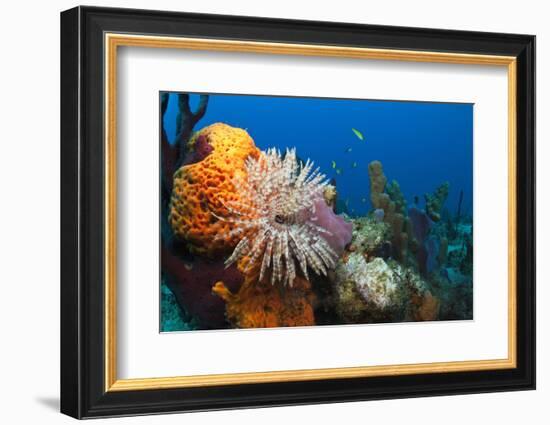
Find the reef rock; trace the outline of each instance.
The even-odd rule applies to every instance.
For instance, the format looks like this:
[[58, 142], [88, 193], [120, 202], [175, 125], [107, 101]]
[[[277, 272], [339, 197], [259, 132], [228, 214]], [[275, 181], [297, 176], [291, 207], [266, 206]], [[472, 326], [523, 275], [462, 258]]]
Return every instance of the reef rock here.
[[336, 308], [342, 320], [347, 323], [390, 321], [396, 317], [397, 310], [400, 306], [399, 293], [399, 283], [396, 279], [392, 270], [382, 258], [375, 258], [369, 264], [361, 253], [351, 253], [348, 257], [346, 262], [341, 261], [335, 270]]
[[356, 254], [351, 254], [343, 271], [343, 275], [346, 280], [353, 280], [359, 292], [368, 304], [370, 303], [377, 307], [382, 309], [391, 304], [393, 298], [396, 293], [397, 285], [395, 281], [393, 272], [389, 266], [380, 258], [376, 258], [372, 261], [367, 263], [363, 256]]
[[335, 308], [340, 320], [345, 323], [371, 323], [434, 320], [439, 316], [440, 300], [429, 291], [427, 283], [416, 273], [411, 269], [403, 266], [393, 260], [385, 261], [381, 258], [375, 258], [368, 263], [362, 254], [353, 252], [347, 257], [347, 261], [341, 261], [335, 271], [333, 282], [335, 297]]

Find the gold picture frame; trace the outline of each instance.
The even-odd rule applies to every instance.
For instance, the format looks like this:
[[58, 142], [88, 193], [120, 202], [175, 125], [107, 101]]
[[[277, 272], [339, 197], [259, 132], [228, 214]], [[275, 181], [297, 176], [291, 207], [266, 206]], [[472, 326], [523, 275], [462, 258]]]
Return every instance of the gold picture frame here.
[[[518, 174], [518, 169], [524, 173], [518, 160], [518, 113], [525, 114], [525, 92], [518, 97], [518, 81], [525, 88], [518, 75], [518, 68], [523, 69], [521, 78], [525, 78], [525, 58], [508, 48], [508, 53], [496, 54], [492, 52], [441, 51], [425, 49], [417, 42], [418, 48], [401, 40], [404, 48], [385, 48], [309, 42], [305, 39], [293, 42], [236, 39], [232, 37], [196, 36], [134, 33], [117, 28], [111, 28], [106, 16], [125, 17], [125, 11], [91, 8], [79, 8], [65, 12], [65, 37], [71, 37], [84, 31], [93, 31], [81, 27], [82, 19], [96, 20], [101, 31], [87, 37], [95, 43], [101, 40], [102, 75], [103, 89], [101, 107], [104, 112], [103, 123], [104, 178], [102, 182], [103, 206], [102, 260], [104, 267], [101, 292], [103, 296], [102, 341], [102, 358], [97, 360], [103, 367], [101, 391], [106, 395], [119, 393], [124, 396], [135, 391], [162, 391], [171, 389], [216, 388], [229, 386], [336, 380], [430, 374], [445, 374], [457, 372], [475, 372], [523, 369], [525, 360], [518, 352], [518, 277], [526, 273], [519, 270], [518, 257], [518, 185], [525, 184]], [[508, 356], [502, 359], [334, 368], [206, 375], [121, 379], [117, 377], [117, 284], [116, 280], [117, 272], [117, 192], [117, 55], [122, 47], [141, 47], [159, 49], [178, 49], [283, 55], [317, 56], [363, 60], [381, 60], [493, 66], [506, 68], [508, 77], [508, 330]], [[122, 408], [110, 407], [102, 412], [78, 410], [71, 401], [66, 403], [66, 412], [77, 417], [97, 416], [119, 412], [123, 414], [132, 411], [128, 406]], [[185, 25], [190, 18], [183, 14], [173, 14], [170, 18]], [[73, 49], [65, 54], [81, 58], [84, 53]], [[140, 19], [155, 21], [156, 15], [152, 12]], [[176, 404], [172, 410], [187, 410], [185, 406]], [[396, 38], [400, 29], [387, 29]], [[138, 29], [140, 22], [136, 19], [129, 25]], [[532, 40], [524, 35], [525, 46], [529, 47]], [[474, 36], [464, 36], [474, 46]], [[204, 17], [205, 33], [210, 18]], [[442, 32], [436, 36], [443, 40], [447, 34]], [[149, 408], [143, 407], [136, 410], [147, 413]], [[360, 30], [348, 28], [350, 35]], [[307, 24], [295, 22], [296, 28]], [[522, 138], [522, 144], [531, 142]]]

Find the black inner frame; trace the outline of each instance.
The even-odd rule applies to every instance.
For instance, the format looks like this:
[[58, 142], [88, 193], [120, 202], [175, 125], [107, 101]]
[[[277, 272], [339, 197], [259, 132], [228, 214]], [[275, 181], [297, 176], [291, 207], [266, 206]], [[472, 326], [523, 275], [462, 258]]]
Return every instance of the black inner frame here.
[[[535, 385], [535, 44], [535, 36], [335, 23], [106, 8], [78, 7], [61, 13], [61, 356], [61, 412], [79, 418], [282, 405], [287, 405], [534, 389]], [[110, 392], [104, 392], [104, 170], [104, 36], [106, 32], [362, 47], [517, 56], [517, 369], [425, 374], [296, 382], [249, 384], [195, 388]]]

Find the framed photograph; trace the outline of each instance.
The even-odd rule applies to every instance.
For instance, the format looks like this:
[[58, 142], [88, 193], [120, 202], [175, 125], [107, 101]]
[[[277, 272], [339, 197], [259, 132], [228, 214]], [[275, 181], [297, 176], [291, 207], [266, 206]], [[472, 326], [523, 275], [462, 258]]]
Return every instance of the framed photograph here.
[[62, 193], [61, 366], [61, 412], [79, 418], [535, 389], [535, 74], [535, 36], [103, 8], [79, 7], [61, 13], [61, 189]]

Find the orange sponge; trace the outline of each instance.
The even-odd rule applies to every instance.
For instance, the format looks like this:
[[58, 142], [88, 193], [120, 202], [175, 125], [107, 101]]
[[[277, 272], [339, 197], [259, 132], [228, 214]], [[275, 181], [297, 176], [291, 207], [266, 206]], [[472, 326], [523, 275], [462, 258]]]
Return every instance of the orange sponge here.
[[313, 305], [315, 297], [312, 291], [310, 282], [300, 277], [296, 278], [291, 289], [265, 282], [258, 282], [254, 276], [247, 276], [244, 283], [236, 294], [231, 293], [221, 281], [216, 283], [212, 289], [214, 293], [220, 296], [226, 303], [226, 316], [233, 326], [239, 328], [256, 328], [302, 326], [315, 325]]
[[187, 241], [191, 251], [211, 257], [229, 252], [238, 242], [238, 237], [230, 239], [227, 235], [231, 228], [231, 222], [217, 220], [216, 216], [223, 216], [227, 213], [223, 205], [226, 201], [240, 199], [232, 183], [234, 175], [245, 172], [244, 164], [247, 157], [251, 156], [257, 158], [260, 153], [253, 140], [245, 130], [217, 122], [201, 130], [191, 139], [190, 146], [197, 153], [204, 152], [196, 158], [198, 162], [184, 165], [175, 172], [169, 215], [169, 221], [176, 236]]

